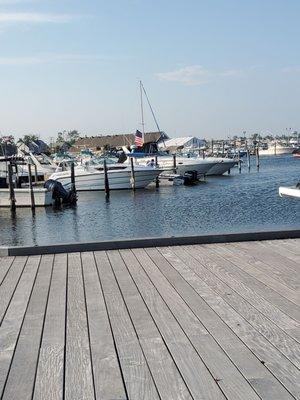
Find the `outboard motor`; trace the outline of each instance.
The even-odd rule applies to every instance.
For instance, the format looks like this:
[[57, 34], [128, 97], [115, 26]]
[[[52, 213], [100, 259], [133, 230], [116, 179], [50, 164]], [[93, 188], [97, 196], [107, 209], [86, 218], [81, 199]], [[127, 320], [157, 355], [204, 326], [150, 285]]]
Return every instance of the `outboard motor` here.
[[64, 204], [72, 204], [76, 203], [77, 199], [76, 192], [72, 190], [67, 191], [60, 182], [50, 179], [44, 183], [44, 188], [48, 189], [48, 190], [52, 191], [52, 197], [56, 204], [60, 203], [61, 202]]

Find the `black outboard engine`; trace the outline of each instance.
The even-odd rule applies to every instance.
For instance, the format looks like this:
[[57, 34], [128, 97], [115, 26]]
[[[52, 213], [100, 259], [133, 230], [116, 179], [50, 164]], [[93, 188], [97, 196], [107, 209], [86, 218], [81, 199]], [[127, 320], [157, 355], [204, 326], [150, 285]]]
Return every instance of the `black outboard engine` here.
[[64, 204], [72, 204], [76, 203], [77, 199], [76, 192], [72, 190], [67, 191], [60, 182], [50, 179], [44, 183], [44, 188], [48, 189], [48, 190], [52, 191], [52, 197], [56, 204], [58, 204], [62, 202]]

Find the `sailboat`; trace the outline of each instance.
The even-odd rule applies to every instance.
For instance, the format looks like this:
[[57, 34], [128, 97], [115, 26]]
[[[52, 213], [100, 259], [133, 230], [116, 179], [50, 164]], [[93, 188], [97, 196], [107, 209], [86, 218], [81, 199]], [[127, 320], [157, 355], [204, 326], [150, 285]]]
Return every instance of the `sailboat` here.
[[[165, 171], [168, 171], [176, 169], [177, 174], [183, 175], [194, 170], [197, 174], [198, 178], [208, 173], [209, 170], [217, 164], [220, 162], [213, 159], [209, 160], [204, 159], [194, 159], [182, 156], [176, 156], [176, 168], [174, 168], [174, 163], [173, 156], [165, 152], [158, 152], [154, 154], [147, 154], [145, 153], [142, 157], [140, 151], [139, 153], [129, 152], [128, 150], [124, 149], [128, 157], [133, 157], [136, 165], [146, 165], [152, 162], [154, 156], [157, 157], [157, 161], [159, 168]], [[143, 96], [145, 96], [153, 118], [157, 128], [160, 133], [162, 132], [159, 126], [148, 96], [142, 81], [139, 82], [140, 88], [141, 119], [143, 139], [143, 144], [144, 142], [145, 134], [144, 129], [145, 125], [144, 120], [144, 113]]]

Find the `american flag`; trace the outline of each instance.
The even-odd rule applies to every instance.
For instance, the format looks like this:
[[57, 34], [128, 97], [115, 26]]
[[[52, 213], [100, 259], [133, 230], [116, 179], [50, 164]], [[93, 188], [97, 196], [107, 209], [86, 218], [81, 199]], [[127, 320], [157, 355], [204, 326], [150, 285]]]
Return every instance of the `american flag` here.
[[137, 130], [135, 134], [135, 145], [138, 147], [142, 147], [144, 142], [143, 139], [143, 133], [138, 130]]

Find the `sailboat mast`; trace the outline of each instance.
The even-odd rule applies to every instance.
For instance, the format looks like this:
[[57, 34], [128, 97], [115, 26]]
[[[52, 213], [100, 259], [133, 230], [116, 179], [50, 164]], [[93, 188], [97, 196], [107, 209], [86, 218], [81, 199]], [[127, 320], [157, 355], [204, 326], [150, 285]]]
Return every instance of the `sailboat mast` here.
[[[144, 87], [144, 86], [140, 80], [141, 88], [142, 89], [144, 93], [148, 104], [152, 114], [154, 120], [159, 133], [161, 134], [161, 131], [156, 118], [152, 107], [146, 91]], [[165, 142], [163, 136], [162, 139], [165, 147]]]
[[143, 142], [145, 141], [145, 137], [144, 118], [143, 99], [143, 92], [142, 87], [143, 89], [142, 81], [140, 81], [140, 97], [141, 113], [141, 118], [142, 128], [143, 138]]

